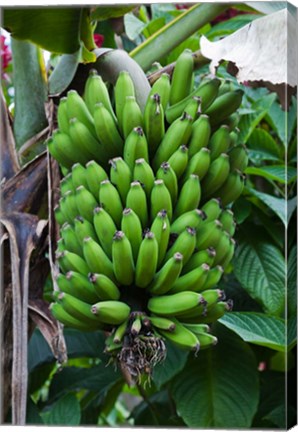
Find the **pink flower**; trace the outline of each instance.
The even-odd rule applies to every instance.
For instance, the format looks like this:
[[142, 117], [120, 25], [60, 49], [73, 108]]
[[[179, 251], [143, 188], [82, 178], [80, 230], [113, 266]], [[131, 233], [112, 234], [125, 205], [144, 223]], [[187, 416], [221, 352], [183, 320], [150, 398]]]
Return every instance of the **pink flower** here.
[[6, 37], [2, 35], [1, 36], [0, 43], [1, 53], [1, 57], [2, 69], [5, 70], [8, 66], [12, 59], [11, 52], [8, 46], [5, 42], [6, 42]]
[[100, 34], [95, 33], [94, 36], [94, 41], [98, 48], [100, 48], [103, 44], [104, 40], [104, 36]]

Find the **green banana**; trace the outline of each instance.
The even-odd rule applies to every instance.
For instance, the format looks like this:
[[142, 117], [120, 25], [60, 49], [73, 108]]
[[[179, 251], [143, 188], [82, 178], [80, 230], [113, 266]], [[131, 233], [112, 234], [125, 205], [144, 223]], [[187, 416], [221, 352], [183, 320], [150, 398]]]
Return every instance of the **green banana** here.
[[207, 173], [202, 181], [202, 186], [203, 198], [206, 199], [210, 197], [215, 194], [216, 198], [217, 196], [216, 191], [223, 185], [227, 178], [229, 174], [230, 165], [229, 164], [229, 157], [227, 154], [223, 153], [216, 159], [212, 162]]
[[63, 151], [63, 147], [61, 147], [57, 144], [57, 140], [54, 139], [54, 137], [51, 137], [47, 139], [46, 143], [48, 150], [50, 154], [59, 164], [67, 169], [69, 169], [72, 165], [74, 161], [69, 158]]
[[232, 148], [228, 153], [230, 161], [230, 169], [231, 171], [238, 170], [242, 172], [245, 170], [248, 164], [248, 156], [247, 151], [245, 145], [240, 144]]
[[96, 207], [94, 210], [93, 224], [98, 238], [103, 249], [107, 255], [111, 260], [112, 254], [112, 240], [114, 235], [117, 230], [117, 228], [112, 218], [109, 213], [105, 211], [102, 207]]
[[118, 130], [116, 122], [114, 118], [111, 114], [105, 107], [102, 103], [100, 103], [95, 105], [94, 116], [94, 121], [95, 125], [96, 135], [100, 142], [102, 147], [102, 151], [105, 151], [108, 159], [116, 156], [122, 153], [123, 147], [123, 140]]
[[138, 128], [144, 128], [144, 123], [143, 116], [140, 108], [134, 96], [127, 96], [123, 107], [122, 116], [122, 123], [123, 135], [125, 139], [127, 138], [133, 129]]
[[217, 96], [220, 82], [219, 78], [212, 78], [204, 81], [194, 90], [187, 96], [179, 102], [174, 105], [169, 106], [165, 111], [167, 122], [170, 123], [174, 122], [183, 112], [191, 99], [191, 98], [195, 97], [199, 97], [201, 101], [201, 111], [206, 112], [207, 108], [211, 105]]
[[200, 345], [200, 349], [205, 349], [211, 347], [209, 346], [214, 346], [217, 344], [218, 340], [216, 336], [206, 333], [195, 333]]
[[165, 133], [164, 112], [162, 105], [160, 101], [160, 97], [158, 93], [148, 97], [144, 113], [144, 126], [145, 134], [147, 139], [150, 156], [153, 156], [156, 150], [163, 138]]
[[63, 213], [60, 206], [58, 205], [57, 204], [54, 208], [54, 213], [56, 222], [60, 225], [62, 226], [66, 221], [67, 223], [67, 218]]
[[148, 146], [146, 137], [141, 126], [132, 129], [130, 133], [127, 137], [125, 141], [123, 152], [123, 156], [125, 161], [129, 167], [132, 173], [134, 168], [136, 159], [144, 158], [149, 163]]
[[150, 198], [151, 192], [154, 184], [155, 176], [154, 178], [154, 173], [151, 167], [147, 161], [143, 158], [139, 158], [135, 162], [133, 173], [133, 180], [136, 181], [140, 182], [145, 192], [148, 199]]
[[202, 296], [198, 293], [191, 291], [185, 291], [177, 293], [170, 295], [164, 295], [150, 298], [148, 302], [148, 307], [149, 311], [156, 315], [165, 316], [165, 317], [178, 315], [186, 312], [187, 311], [191, 310], [202, 303]]
[[87, 189], [89, 189], [87, 181], [87, 175], [85, 167], [83, 166], [79, 163], [75, 163], [72, 167], [71, 171], [72, 181], [75, 191], [77, 187], [82, 186], [83, 186]]
[[190, 258], [195, 249], [196, 245], [196, 230], [188, 226], [185, 230], [180, 233], [175, 241], [166, 254], [165, 259], [166, 261], [172, 257], [177, 251], [183, 255], [183, 265], [185, 265]]
[[126, 321], [130, 313], [130, 307], [125, 303], [120, 301], [112, 300], [105, 301], [101, 301], [91, 306], [91, 310], [94, 315], [102, 322], [106, 324], [117, 325], [121, 324]]
[[235, 232], [236, 226], [236, 222], [234, 218], [234, 213], [229, 209], [226, 209], [222, 210], [218, 218], [220, 222], [221, 222], [223, 226], [223, 230], [228, 232], [230, 236], [233, 236]]
[[194, 174], [198, 176], [200, 180], [202, 180], [208, 171], [211, 161], [210, 154], [210, 150], [207, 148], [203, 147], [190, 159], [186, 170], [182, 178], [181, 183], [183, 184], [188, 179], [191, 174]]
[[57, 259], [60, 267], [65, 274], [69, 271], [73, 271], [78, 272], [86, 276], [87, 276], [90, 270], [89, 269], [85, 261], [78, 255], [68, 251], [66, 250], [61, 253], [58, 253]]
[[135, 316], [134, 317], [130, 327], [130, 332], [134, 337], [138, 335], [141, 331], [142, 327], [142, 322], [141, 317], [138, 313], [134, 313]]
[[82, 249], [82, 247], [77, 237], [74, 229], [70, 224], [66, 223], [61, 228], [60, 233], [64, 243], [65, 247], [65, 249], [76, 254], [80, 256], [83, 256]]
[[202, 287], [202, 291], [207, 290], [217, 285], [222, 276], [224, 271], [222, 267], [218, 265], [212, 268], [211, 268], [204, 283]]
[[221, 187], [217, 189], [215, 193], [221, 200], [222, 204], [224, 207], [238, 199], [242, 193], [244, 188], [244, 176], [238, 169], [229, 173], [225, 181], [221, 186]]
[[86, 179], [89, 191], [92, 193], [96, 200], [97, 198], [98, 200], [100, 185], [100, 183], [104, 180], [108, 179], [108, 176], [106, 172], [103, 168], [103, 167], [93, 160], [90, 160], [86, 165]]
[[119, 123], [120, 131], [123, 132], [123, 120], [122, 118], [124, 105], [126, 101], [126, 96], [135, 96], [135, 91], [133, 82], [128, 72], [124, 70], [119, 73], [114, 89], [115, 107], [116, 115]]
[[168, 162], [174, 171], [177, 177], [177, 180], [179, 180], [184, 172], [187, 166], [188, 162], [188, 150], [187, 146], [183, 145], [182, 145], [172, 154], [168, 160]]
[[110, 167], [110, 179], [112, 183], [116, 186], [121, 197], [122, 203], [125, 206], [127, 194], [130, 187], [130, 184], [132, 180], [132, 173], [129, 167], [125, 161], [120, 156], [110, 160], [111, 169]]
[[229, 247], [225, 254], [220, 261], [221, 266], [222, 266], [225, 270], [228, 265], [233, 257], [236, 245], [236, 243], [234, 239], [232, 238], [230, 238], [230, 242]]
[[98, 206], [98, 202], [97, 201], [89, 190], [88, 190], [83, 186], [79, 186], [76, 190], [75, 199], [76, 205], [81, 216], [86, 219], [91, 223], [92, 223], [93, 219], [94, 209]]
[[228, 126], [224, 125], [221, 125], [212, 135], [209, 142], [208, 147], [210, 149], [210, 153], [211, 161], [215, 159], [221, 155], [219, 154], [225, 153], [228, 151], [230, 144], [230, 137], [229, 130]]
[[177, 177], [174, 170], [172, 169], [171, 165], [167, 162], [163, 162], [160, 167], [156, 174], [156, 178], [158, 179], [162, 179], [163, 180], [165, 185], [170, 193], [172, 201], [172, 206], [174, 206], [176, 202], [178, 194], [178, 182]]
[[135, 270], [132, 248], [130, 242], [126, 236], [123, 231], [117, 231], [113, 237], [112, 250], [112, 257], [114, 273], [118, 282], [122, 285], [128, 286], [132, 284], [134, 280]]
[[74, 228], [77, 238], [81, 245], [82, 246], [84, 242], [84, 238], [86, 237], [90, 237], [95, 241], [97, 242], [98, 240], [93, 224], [91, 223], [86, 219], [85, 219], [81, 216], [77, 216], [74, 220]]
[[116, 344], [120, 344], [124, 338], [124, 337], [127, 332], [128, 322], [130, 320], [126, 319], [128, 320], [124, 320], [116, 329], [113, 335], [113, 343]]
[[76, 117], [71, 118], [69, 128], [69, 135], [71, 139], [73, 151], [77, 152], [77, 148], [82, 153], [87, 154], [87, 159], [80, 160], [80, 163], [87, 163], [88, 161], [93, 159], [100, 163], [105, 163], [104, 154], [104, 149], [102, 143], [99, 142], [96, 137], [94, 137], [84, 123], [80, 122]]
[[[91, 305], [69, 294], [65, 293], [60, 293], [58, 297], [58, 303], [62, 306], [65, 311], [76, 319], [83, 322], [87, 324], [96, 324], [101, 323], [91, 311]], [[100, 324], [99, 327], [101, 328]]]
[[79, 122], [84, 124], [91, 134], [96, 138], [94, 123], [92, 116], [89, 111], [82, 97], [78, 94], [76, 90], [69, 90], [67, 93], [67, 98], [66, 105], [67, 113], [69, 120], [74, 118], [78, 119]]
[[59, 130], [65, 134], [68, 134], [69, 124], [69, 117], [67, 111], [67, 99], [66, 97], [62, 97], [61, 99], [60, 97], [59, 103], [57, 109], [57, 118], [58, 126]]
[[230, 236], [228, 232], [224, 231], [223, 230], [216, 248], [216, 256], [214, 261], [214, 265], [216, 265], [220, 264], [228, 249], [229, 249], [230, 243]]
[[197, 96], [193, 96], [195, 97], [192, 97], [186, 106], [184, 111], [191, 117], [192, 117], [193, 121], [194, 121], [198, 118], [201, 113], [201, 98]]
[[192, 131], [188, 146], [189, 148], [189, 158], [191, 158], [199, 151], [203, 148], [209, 147], [208, 145], [211, 133], [211, 127], [209, 121], [209, 117], [203, 113], [192, 125]]
[[87, 303], [93, 304], [91, 303], [98, 301], [99, 298], [94, 289], [92, 285], [86, 276], [74, 271], [69, 271], [65, 275], [59, 274], [56, 279], [56, 281], [61, 291], [71, 295]]
[[136, 264], [135, 275], [135, 282], [136, 286], [143, 288], [148, 286], [152, 280], [155, 274], [157, 266], [158, 260], [158, 243], [153, 232], [148, 231], [145, 235], [141, 243], [139, 250]]
[[108, 180], [103, 180], [100, 184], [99, 196], [99, 200], [100, 206], [104, 208], [106, 212], [110, 214], [115, 223], [117, 227], [120, 227], [121, 223], [123, 208], [122, 204], [121, 197], [116, 187]]
[[194, 210], [191, 210], [181, 214], [177, 219], [175, 219], [171, 225], [171, 233], [178, 234], [179, 234], [183, 231], [188, 227], [195, 229], [204, 221], [205, 217], [205, 215], [201, 210], [197, 209], [192, 209]]
[[75, 188], [73, 184], [72, 178], [72, 174], [70, 173], [69, 172], [66, 176], [61, 179], [60, 183], [60, 187], [61, 195], [63, 195], [67, 192], [70, 191], [75, 192]]
[[[209, 249], [199, 251], [193, 254], [185, 266], [183, 266], [182, 274], [185, 274], [191, 271], [205, 263], [206, 264], [210, 267], [213, 265], [214, 259], [216, 255], [216, 252], [214, 248], [207, 248]], [[210, 271], [212, 270], [211, 268]], [[209, 271], [208, 274], [209, 276]]]
[[219, 218], [219, 217], [222, 213], [222, 209], [221, 200], [217, 198], [212, 198], [204, 204], [201, 208], [201, 210], [205, 213], [206, 217], [206, 223], [207, 223]]
[[130, 186], [127, 196], [126, 201], [126, 208], [131, 208], [136, 214], [139, 218], [141, 222], [143, 229], [147, 228], [148, 223], [148, 219], [147, 202], [146, 194], [144, 190], [141, 185], [141, 183], [137, 181], [133, 181]]
[[151, 192], [150, 201], [151, 207], [150, 211], [151, 221], [153, 221], [158, 213], [162, 210], [166, 210], [170, 222], [172, 218], [172, 200], [171, 195], [163, 180], [162, 179], [158, 179], [154, 181], [154, 185]]
[[188, 329], [177, 320], [175, 320], [175, 331], [169, 332], [166, 330], [159, 329], [159, 333], [179, 348], [193, 351], [198, 352], [200, 348], [200, 344], [197, 337], [193, 332]]
[[[66, 164], [70, 161], [70, 165], [67, 165], [67, 168], [71, 168], [74, 163], [79, 162], [85, 164], [90, 158], [90, 153], [80, 146], [75, 145], [71, 138], [68, 134], [58, 131], [60, 130], [55, 130], [52, 135], [53, 145], [54, 147], [61, 155]], [[59, 159], [58, 160], [59, 163]]]
[[[90, 273], [88, 277], [90, 282], [89, 282], [92, 286], [97, 296], [100, 300], [119, 300], [121, 294], [118, 287], [117, 286], [109, 277], [104, 274], [92, 273]], [[96, 301], [95, 299], [93, 303]]]
[[183, 255], [177, 251], [171, 258], [167, 260], [160, 270], [156, 273], [151, 283], [148, 287], [149, 292], [153, 295], [161, 295], [167, 293], [171, 288], [174, 284], [180, 275], [181, 271], [183, 267]]
[[114, 112], [112, 106], [109, 94], [107, 87], [103, 81], [101, 77], [94, 68], [89, 72], [89, 76], [86, 82], [84, 91], [84, 95], [83, 97], [88, 108], [92, 116], [95, 110], [95, 104], [102, 103], [106, 109], [110, 112], [116, 122], [116, 117]]
[[171, 294], [184, 292], [186, 288], [188, 291], [192, 291], [197, 292], [202, 290], [203, 285], [206, 280], [210, 267], [205, 263], [204, 263], [189, 272], [184, 274], [179, 277], [169, 292]]
[[218, 242], [219, 242], [222, 235], [222, 225], [217, 219], [203, 224], [197, 228], [197, 242], [196, 246], [198, 250], [206, 249], [210, 247], [217, 249]]
[[209, 290], [204, 290], [202, 293], [202, 295], [204, 299], [207, 303], [206, 308], [207, 306], [207, 313], [217, 302], [225, 300], [225, 295], [223, 291], [218, 289], [207, 289]]
[[184, 213], [197, 208], [199, 205], [201, 197], [201, 187], [199, 177], [192, 173], [182, 186], [174, 211], [174, 220], [180, 216]]
[[212, 126], [214, 126], [220, 123], [228, 117], [240, 107], [242, 101], [243, 91], [244, 90], [239, 89], [232, 91], [223, 94], [215, 99], [213, 103], [210, 105], [206, 111], [206, 113], [210, 118], [210, 122]]
[[57, 303], [51, 303], [50, 308], [49, 308], [53, 316], [59, 321], [67, 327], [75, 328], [76, 329], [82, 331], [93, 331], [102, 329], [102, 325], [99, 323], [92, 323], [88, 322], [88, 323], [85, 322], [80, 319], [75, 318], [72, 314], [68, 313], [61, 304]]
[[123, 231], [130, 242], [135, 263], [136, 263], [141, 242], [142, 242], [142, 225], [140, 220], [136, 213], [130, 208], [124, 208], [123, 215], [121, 223], [121, 231]]
[[184, 326], [191, 331], [196, 335], [203, 333], [209, 333], [210, 331], [210, 326], [207, 324], [199, 324], [183, 323]]
[[160, 97], [160, 101], [162, 105], [164, 111], [164, 113], [168, 105], [170, 94], [171, 87], [170, 78], [169, 74], [165, 73], [162, 73], [158, 79], [153, 84], [149, 94], [148, 98], [157, 93]]
[[169, 102], [171, 106], [179, 102], [189, 95], [191, 91], [192, 73], [193, 75], [194, 62], [191, 50], [185, 49], [179, 56], [176, 62], [173, 72], [171, 82]]
[[192, 131], [192, 118], [185, 113], [183, 115], [172, 123], [167, 130], [160, 144], [157, 149], [152, 161], [152, 165], [155, 172], [156, 172], [162, 163], [168, 160], [171, 156], [181, 145], [185, 145], [187, 144]]
[[229, 299], [227, 302], [222, 302], [224, 301], [219, 302], [215, 305], [212, 308], [206, 315], [199, 318], [199, 322], [202, 323], [211, 323], [216, 321], [222, 317], [225, 313], [230, 311], [232, 307], [230, 301], [229, 303]]
[[152, 326], [159, 330], [163, 330], [168, 332], [172, 332], [175, 330], [176, 326], [176, 324], [171, 320], [167, 318], [156, 316], [150, 316], [150, 318], [149, 319]]
[[159, 268], [164, 259], [168, 245], [169, 240], [170, 236], [170, 222], [166, 210], [160, 210], [157, 214], [152, 223], [150, 229], [151, 232], [153, 232], [158, 243], [158, 259], [157, 268]]
[[87, 274], [92, 273], [101, 273], [107, 276], [115, 282], [115, 276], [113, 270], [113, 264], [104, 251], [101, 246], [90, 237], [86, 237], [84, 240], [83, 249], [84, 257], [88, 267], [88, 271]]
[[63, 214], [65, 214], [69, 223], [72, 224], [74, 218], [78, 215], [80, 211], [78, 208], [76, 200], [76, 195], [71, 191], [69, 191], [64, 194], [64, 196], [60, 199], [59, 203], [60, 203]]

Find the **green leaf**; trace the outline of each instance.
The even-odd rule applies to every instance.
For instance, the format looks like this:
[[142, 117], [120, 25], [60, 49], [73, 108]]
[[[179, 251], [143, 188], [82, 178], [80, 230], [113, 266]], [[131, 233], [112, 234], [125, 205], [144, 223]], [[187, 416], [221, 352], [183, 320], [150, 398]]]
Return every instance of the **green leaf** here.
[[297, 246], [295, 245], [291, 250], [288, 256], [287, 265], [287, 304], [288, 312], [289, 316], [296, 316], [297, 310]]
[[265, 96], [253, 103], [251, 107], [255, 112], [254, 113], [242, 115], [238, 126], [240, 131], [238, 141], [245, 144], [248, 140], [254, 130], [260, 122], [265, 116], [276, 98], [276, 94], [271, 93], [271, 94]]
[[156, 386], [160, 388], [166, 383], [172, 379], [178, 373], [183, 369], [187, 360], [188, 354], [186, 351], [182, 351], [171, 344], [166, 344], [167, 350], [167, 355], [165, 361], [154, 368], [153, 375], [153, 380]]
[[[78, 357], [107, 358], [103, 354], [105, 343], [105, 337], [102, 331], [84, 333], [73, 329], [64, 329], [64, 334], [69, 358]], [[29, 372], [44, 364], [54, 362], [55, 360], [52, 352], [40, 331], [36, 329], [29, 341], [28, 354], [28, 366]]]
[[296, 345], [297, 341], [297, 319], [296, 315], [294, 315], [287, 320], [287, 340], [288, 348], [289, 350], [293, 348]]
[[139, 37], [143, 30], [146, 26], [146, 23], [145, 23], [139, 19], [132, 13], [129, 13], [124, 16], [124, 24], [125, 32], [127, 36], [130, 40], [135, 40]]
[[146, 71], [151, 67], [154, 62], [158, 61], [168, 54], [177, 46], [194, 33], [222, 12], [227, 6], [219, 4], [207, 4], [196, 4], [183, 13], [178, 15], [176, 18], [171, 21], [141, 44], [137, 46], [134, 50], [130, 52], [131, 57]]
[[[259, 199], [263, 203], [267, 206], [279, 217], [286, 227], [287, 227], [290, 220], [292, 214], [295, 209], [296, 205], [294, 206], [295, 202], [291, 200], [287, 202], [285, 199], [273, 196], [266, 193], [260, 192], [252, 188], [247, 188], [247, 191], [253, 196]], [[289, 204], [293, 204], [291, 208]]]
[[284, 111], [281, 106], [279, 102], [275, 101], [272, 105], [266, 117], [268, 122], [272, 128], [277, 134], [286, 148], [290, 141], [296, 124], [297, 114], [297, 99], [294, 97], [292, 97], [291, 102], [292, 102], [288, 112]]
[[172, 384], [172, 396], [176, 404], [178, 414], [182, 417], [188, 427], [193, 428], [212, 428], [238, 429], [250, 427], [258, 405], [259, 387], [256, 359], [250, 347], [232, 332], [221, 325], [216, 324], [216, 334], [219, 341], [217, 346], [198, 353], [197, 357], [192, 356], [184, 369], [175, 379]]
[[164, 17], [160, 17], [150, 21], [149, 22], [143, 30], [143, 35], [147, 38], [149, 37], [164, 26], [165, 24], [165, 19]]
[[255, 175], [263, 177], [269, 180], [273, 180], [283, 184], [289, 184], [297, 179], [297, 172], [295, 168], [290, 166], [286, 167], [285, 165], [271, 165], [269, 166], [264, 166], [260, 168], [254, 167], [249, 167], [245, 169], [245, 174]]
[[51, 383], [49, 397], [50, 399], [62, 397], [62, 395], [71, 391], [83, 390], [89, 390], [98, 392], [99, 396], [105, 394], [109, 389], [120, 377], [120, 373], [115, 371], [113, 366], [106, 367], [108, 366], [102, 363], [102, 364], [88, 368], [65, 367], [59, 372], [54, 375]]
[[81, 418], [81, 413], [80, 404], [78, 400], [74, 394], [68, 394], [63, 397], [59, 399], [56, 403], [52, 405], [51, 409], [42, 413], [42, 417], [45, 424], [49, 425], [74, 426], [79, 426]]
[[107, 20], [107, 19], [120, 17], [133, 10], [136, 6], [134, 5], [121, 5], [114, 6], [116, 5], [112, 5], [108, 7], [104, 6], [98, 6], [91, 11], [91, 19], [94, 20], [100, 21]]
[[48, 124], [45, 112], [45, 103], [47, 99], [47, 85], [44, 70], [45, 66], [41, 51], [38, 47], [30, 43], [16, 40], [12, 38], [11, 43], [13, 55], [13, 78], [15, 93], [15, 108], [13, 129], [18, 149], [28, 140], [33, 137], [45, 128]]
[[209, 40], [213, 40], [215, 38], [226, 36], [233, 33], [254, 20], [255, 19], [260, 17], [256, 14], [246, 14], [242, 15], [239, 15], [230, 19], [221, 22], [211, 27], [211, 28], [205, 35]]
[[242, 223], [248, 218], [251, 213], [252, 207], [251, 203], [244, 198], [245, 197], [240, 197], [234, 202], [233, 207], [234, 216], [237, 222], [237, 224], [241, 224]]
[[9, 8], [3, 10], [4, 24], [5, 29], [10, 32], [13, 38], [30, 41], [49, 51], [57, 53], [75, 53], [80, 47], [79, 37], [80, 31], [81, 9], [72, 7], [64, 8], [48, 8]]
[[261, 163], [265, 160], [270, 160], [277, 161], [281, 160], [281, 148], [270, 134], [269, 132], [264, 129], [258, 127], [258, 128], [254, 129], [248, 140], [247, 144], [250, 158], [253, 162], [257, 164]]
[[62, 55], [56, 66], [51, 74], [49, 78], [49, 95], [57, 95], [61, 94], [65, 90], [66, 90], [69, 85], [73, 79], [77, 70], [80, 61], [81, 55], [81, 50], [80, 50], [73, 54], [66, 54]]
[[244, 224], [240, 226], [240, 231], [238, 239], [239, 243], [233, 261], [235, 276], [250, 295], [262, 304], [266, 312], [277, 315], [283, 312], [285, 299], [285, 262], [284, 257], [279, 249], [273, 245], [268, 237], [264, 235], [264, 230], [252, 224]]
[[284, 320], [271, 316], [260, 313], [252, 312], [230, 312], [232, 313], [225, 314], [219, 321], [228, 328], [236, 333], [245, 341], [258, 345], [267, 347], [277, 351], [285, 352], [286, 348], [285, 332], [286, 332], [285, 324]]

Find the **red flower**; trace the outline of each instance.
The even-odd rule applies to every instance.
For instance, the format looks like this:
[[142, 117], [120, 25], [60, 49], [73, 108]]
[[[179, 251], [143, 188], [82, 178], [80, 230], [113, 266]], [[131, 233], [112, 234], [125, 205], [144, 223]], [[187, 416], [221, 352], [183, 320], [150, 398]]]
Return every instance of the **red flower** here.
[[12, 59], [11, 52], [8, 46], [8, 45], [5, 44], [6, 38], [5, 36], [1, 35], [0, 43], [1, 53], [1, 57], [2, 69], [5, 70], [8, 66]]
[[98, 48], [100, 48], [103, 44], [104, 40], [104, 36], [100, 34], [95, 33], [94, 36], [94, 41]]

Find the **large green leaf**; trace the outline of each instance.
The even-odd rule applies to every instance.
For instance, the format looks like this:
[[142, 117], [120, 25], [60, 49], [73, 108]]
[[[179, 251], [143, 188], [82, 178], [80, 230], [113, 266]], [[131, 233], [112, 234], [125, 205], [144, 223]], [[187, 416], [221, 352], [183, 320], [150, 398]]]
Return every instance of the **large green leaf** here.
[[272, 128], [277, 134], [286, 148], [290, 141], [296, 124], [297, 114], [297, 99], [293, 96], [291, 100], [291, 105], [288, 112], [284, 111], [279, 103], [276, 101], [273, 103], [266, 117], [266, 119]]
[[91, 10], [91, 16], [92, 20], [102, 21], [107, 19], [120, 17], [124, 15], [132, 10], [137, 6], [133, 5], [127, 5], [121, 4], [123, 5], [111, 5], [107, 7], [108, 6], [97, 6]]
[[77, 7], [59, 8], [52, 8], [48, 7], [38, 8], [27, 8], [9, 8], [3, 10], [4, 25], [5, 29], [11, 33], [11, 36], [17, 39], [27, 40], [37, 44], [48, 51], [59, 53], [74, 53], [80, 48], [80, 32], [81, 8]]
[[252, 312], [233, 312], [224, 315], [219, 321], [224, 325], [239, 335], [244, 341], [263, 346], [279, 351], [284, 352], [286, 349], [286, 342], [285, 337], [286, 333], [286, 329], [284, 320], [275, 317], [260, 313]]
[[226, 36], [238, 30], [242, 27], [248, 24], [255, 19], [260, 17], [256, 14], [246, 14], [242, 15], [239, 15], [228, 20], [222, 21], [215, 25], [211, 27], [209, 31], [204, 34], [209, 40], [213, 40], [220, 37]]
[[107, 365], [103, 363], [89, 368], [65, 367], [61, 371], [56, 373], [53, 378], [51, 384], [49, 398], [54, 399], [59, 398], [66, 393], [73, 391], [82, 390], [82, 389], [94, 391], [101, 395], [105, 394], [108, 390], [122, 375], [112, 367], [107, 367]]
[[235, 275], [242, 285], [251, 296], [262, 304], [265, 311], [277, 315], [283, 312], [285, 300], [285, 260], [280, 250], [264, 234], [264, 230], [252, 224], [243, 224], [240, 228], [239, 243], [233, 261]]
[[252, 113], [242, 115], [238, 126], [240, 131], [238, 141], [245, 144], [248, 140], [254, 130], [260, 122], [265, 116], [276, 98], [276, 94], [271, 93], [271, 94], [265, 96], [258, 100], [252, 104], [251, 109], [255, 111]]
[[151, 67], [153, 63], [160, 60], [182, 42], [222, 12], [227, 6], [224, 4], [216, 4], [200, 3], [193, 6], [185, 12], [181, 14], [171, 21], [161, 29], [155, 33], [144, 42], [136, 47], [130, 54], [133, 59], [146, 71]]
[[281, 160], [281, 148], [270, 134], [269, 132], [264, 129], [257, 127], [253, 131], [248, 140], [247, 144], [250, 158], [254, 163], [259, 164], [266, 160], [278, 161]]
[[[64, 329], [64, 334], [66, 342], [68, 355], [70, 358], [77, 357], [82, 357], [103, 358], [103, 353], [105, 341], [104, 333], [100, 331], [84, 333], [73, 329]], [[35, 369], [35, 368], [44, 364], [54, 362], [55, 360], [54, 356], [40, 331], [36, 329], [29, 342], [28, 353], [28, 366], [29, 372]]]
[[296, 316], [297, 312], [297, 246], [295, 245], [291, 250], [288, 257], [287, 264], [287, 302], [288, 312], [289, 316]]
[[292, 215], [295, 210], [296, 206], [296, 198], [287, 201], [283, 198], [278, 198], [263, 192], [260, 192], [252, 188], [245, 189], [253, 196], [257, 198], [276, 214], [279, 217], [286, 227], [288, 226], [290, 220]]
[[13, 79], [15, 94], [14, 132], [17, 148], [19, 148], [28, 140], [33, 137], [41, 131], [47, 126], [47, 121], [45, 111], [45, 103], [47, 99], [47, 85], [45, 75], [45, 66], [41, 51], [39, 48], [29, 42], [19, 41], [12, 38], [11, 43], [13, 55]]
[[171, 380], [178, 373], [182, 370], [186, 363], [188, 354], [186, 351], [182, 351], [178, 349], [171, 344], [167, 344], [167, 355], [165, 361], [154, 368], [153, 375], [153, 380], [156, 386], [159, 388], [167, 382]]
[[77, 426], [80, 424], [81, 414], [80, 404], [78, 400], [75, 395], [70, 393], [64, 396], [52, 405], [50, 409], [42, 413], [42, 417], [46, 425], [52, 425]]
[[172, 396], [176, 404], [178, 414], [182, 417], [185, 423], [191, 428], [212, 428], [238, 429], [250, 427], [257, 408], [259, 395], [259, 388], [257, 366], [255, 357], [250, 347], [232, 332], [221, 325], [217, 324], [216, 333], [219, 341], [217, 346], [198, 353], [197, 357], [192, 356], [184, 369], [174, 380], [172, 386]]
[[271, 166], [255, 167], [250, 167], [246, 168], [245, 173], [246, 174], [254, 175], [263, 177], [269, 180], [273, 180], [283, 184], [287, 184], [291, 183], [297, 179], [297, 170], [293, 167], [282, 165], [269, 165]]

